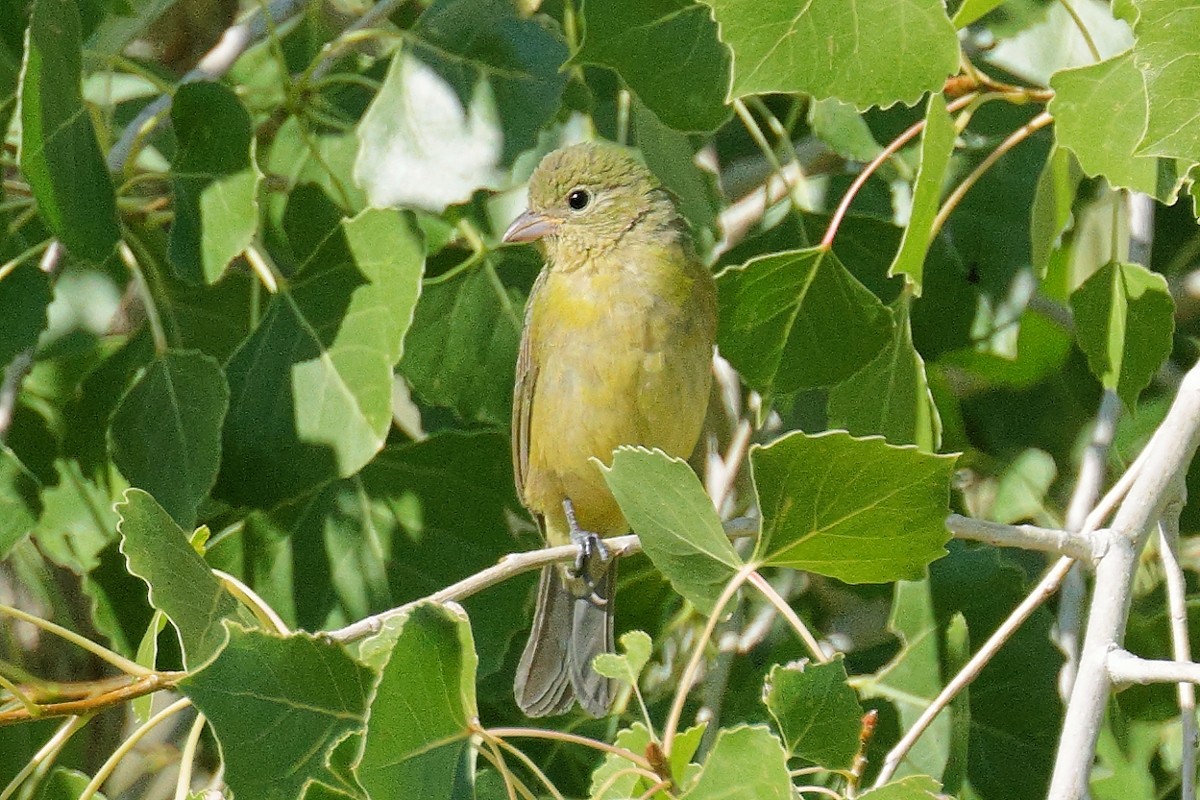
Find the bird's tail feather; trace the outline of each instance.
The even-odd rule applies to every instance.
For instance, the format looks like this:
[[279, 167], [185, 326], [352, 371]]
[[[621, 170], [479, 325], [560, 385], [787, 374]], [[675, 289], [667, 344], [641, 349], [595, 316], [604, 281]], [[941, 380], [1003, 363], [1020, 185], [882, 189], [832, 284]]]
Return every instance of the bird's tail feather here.
[[613, 632], [612, 597], [615, 586], [615, 562], [594, 585], [596, 598], [607, 601], [599, 605], [591, 596], [579, 597], [564, 584], [559, 567], [548, 566], [543, 569], [539, 583], [537, 603], [530, 636], [516, 671], [514, 687], [517, 704], [529, 717], [540, 717], [565, 713], [577, 697], [585, 711], [596, 717], [608, 714], [613, 694], [611, 681], [595, 672], [591, 660], [600, 653], [614, 651]]

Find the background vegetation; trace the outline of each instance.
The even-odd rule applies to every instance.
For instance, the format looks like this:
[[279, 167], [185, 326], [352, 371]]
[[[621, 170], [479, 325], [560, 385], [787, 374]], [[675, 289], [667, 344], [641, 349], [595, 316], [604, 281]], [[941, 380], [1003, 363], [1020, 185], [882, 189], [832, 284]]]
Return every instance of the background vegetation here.
[[[0, 4], [0, 160], [0, 365], [0, 800], [12, 798], [532, 798], [1076, 798], [1194, 797], [1196, 728], [1188, 625], [1197, 603], [1197, 507], [1183, 504], [1200, 423], [1197, 351], [1200, 128], [1200, 3], [1186, 0], [660, 0], [37, 0]], [[526, 720], [510, 692], [536, 567], [572, 552], [531, 553], [540, 543], [512, 488], [507, 427], [523, 300], [541, 264], [531, 247], [499, 247], [499, 235], [523, 206], [523, 183], [544, 152], [591, 135], [633, 144], [679, 202], [720, 285], [719, 383], [695, 469], [646, 450], [619, 450], [605, 474], [638, 535], [611, 542], [624, 557], [617, 601], [624, 654], [600, 665], [626, 685], [612, 717]]]

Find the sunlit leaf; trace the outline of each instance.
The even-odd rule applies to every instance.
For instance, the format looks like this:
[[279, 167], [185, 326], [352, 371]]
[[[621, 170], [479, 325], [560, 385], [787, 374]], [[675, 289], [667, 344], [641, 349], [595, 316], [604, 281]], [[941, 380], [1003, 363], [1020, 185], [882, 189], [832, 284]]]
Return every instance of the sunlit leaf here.
[[694, 785], [682, 796], [682, 800], [790, 800], [793, 794], [787, 767], [787, 757], [781, 742], [764, 726], [740, 726], [720, 730]]
[[27, 46], [21, 75], [20, 108], [21, 131], [20, 154], [21, 171], [37, 202], [38, 212], [44, 223], [72, 254], [93, 261], [102, 261], [112, 253], [119, 236], [114, 188], [103, 159], [81, 91], [81, 34], [78, 7], [75, 0], [38, 0], [34, 3], [27, 34]]
[[637, 448], [620, 448], [614, 453], [612, 467], [598, 466], [650, 559], [680, 593], [705, 614], [713, 613], [715, 602], [742, 562], [731, 546], [713, 506], [695, 474], [684, 460], [670, 458], [661, 452]]
[[743, 0], [705, 0], [713, 7], [723, 40], [734, 52], [731, 97], [770, 92], [802, 92], [820, 99], [834, 97], [861, 108], [874, 105], [889, 106], [898, 101], [913, 105], [924, 92], [940, 90], [946, 78], [958, 69], [958, 42], [941, 0], [795, 0], [766, 4]]
[[782, 735], [790, 755], [800, 757], [832, 770], [848, 769], [852, 766], [859, 747], [859, 736], [863, 711], [855, 693], [847, 684], [847, 675], [843, 659], [839, 657], [827, 664], [803, 663], [773, 667], [767, 677], [763, 698]]
[[171, 109], [171, 119], [179, 143], [171, 169], [174, 182], [175, 221], [170, 230], [169, 258], [181, 279], [194, 284], [217, 282], [229, 264], [251, 244], [258, 228], [257, 194], [260, 174], [255, 162], [254, 133], [251, 118], [232, 90], [216, 82], [192, 82], [183, 84], [175, 94]]
[[930, 96], [926, 114], [926, 126], [922, 135], [919, 166], [913, 192], [912, 212], [898, 251], [889, 271], [889, 275], [904, 274], [916, 297], [921, 295], [924, 263], [933, 233], [933, 224], [938, 210], [946, 170], [953, 151], [956, 132], [953, 120], [946, 111], [945, 100], [941, 94], [935, 93]]
[[1195, 0], [1137, 0], [1138, 16], [1135, 32], [1134, 62], [1144, 77], [1149, 109], [1145, 132], [1138, 147], [1139, 154], [1180, 158], [1194, 163], [1200, 161], [1200, 101], [1193, 89], [1200, 81], [1200, 52], [1196, 47], [1196, 31], [1200, 29], [1200, 3]]
[[476, 752], [469, 739], [476, 716], [475, 677], [477, 662], [469, 621], [459, 607], [422, 604], [410, 611], [391, 644], [378, 686], [370, 701], [363, 751], [356, 772], [372, 800], [406, 800], [417, 797], [441, 800], [472, 798]]
[[793, 431], [765, 447], [753, 446], [750, 458], [764, 524], [756, 551], [756, 559], [766, 564], [803, 569], [849, 582], [876, 582], [920, 578], [926, 564], [945, 553], [943, 546], [950, 536], [942, 524], [949, 511], [949, 487], [956, 457], [925, 454], [911, 447], [894, 447], [878, 438], [858, 439], [839, 431], [812, 436]]
[[344, 739], [362, 730], [374, 674], [354, 661], [339, 646], [302, 633], [284, 637], [228, 625], [229, 643], [209, 665], [185, 678], [179, 688], [204, 713], [221, 748], [226, 783], [236, 797], [269, 800], [299, 800], [308, 785], [318, 783], [346, 790], [359, 797], [362, 792], [329, 767], [330, 752]]
[[127, 559], [129, 572], [147, 582], [151, 606], [166, 614], [177, 632], [184, 652], [185, 663], [190, 669], [202, 665], [224, 646], [226, 639], [225, 619], [240, 618], [238, 604], [222, 586], [190, 543], [188, 536], [154, 500], [150, 495], [139, 489], [129, 489], [116, 509], [120, 515], [121, 551]]

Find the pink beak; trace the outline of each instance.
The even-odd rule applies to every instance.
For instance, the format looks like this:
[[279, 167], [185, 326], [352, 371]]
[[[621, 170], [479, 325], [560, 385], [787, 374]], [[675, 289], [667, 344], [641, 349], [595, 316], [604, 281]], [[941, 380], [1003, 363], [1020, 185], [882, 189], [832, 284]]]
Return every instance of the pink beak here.
[[556, 231], [560, 223], [556, 220], [535, 212], [527, 210], [517, 217], [508, 228], [502, 237], [502, 241], [506, 243], [522, 243], [535, 241], [552, 234]]

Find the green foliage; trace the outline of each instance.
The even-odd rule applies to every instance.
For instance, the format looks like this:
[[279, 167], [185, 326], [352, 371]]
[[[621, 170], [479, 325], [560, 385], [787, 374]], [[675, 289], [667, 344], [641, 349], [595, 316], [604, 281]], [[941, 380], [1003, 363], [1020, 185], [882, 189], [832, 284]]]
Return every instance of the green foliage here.
[[[113, 753], [121, 763], [100, 789], [121, 800], [222, 795], [233, 800], [574, 797], [590, 800], [839, 797], [873, 800], [1022, 800], [1045, 796], [1063, 722], [1053, 611], [1038, 609], [900, 759], [887, 754], [1028, 593], [1045, 566], [1042, 555], [948, 541], [947, 513], [1060, 528], [1105, 388], [1123, 401], [1106, 486], [1150, 436], [1195, 358], [1200, 57], [1198, 0], [1074, 2], [971, 0], [449, 0], [316, 4], [294, 0], [37, 0], [0, 6], [0, 373], [0, 797], [77, 798]], [[513, 488], [509, 425], [525, 298], [544, 261], [537, 248], [501, 242], [539, 158], [559, 146], [594, 136], [634, 146], [676, 203], [717, 283], [719, 363], [700, 445], [688, 461], [655, 451], [653, 431], [593, 457], [642, 551], [622, 556], [614, 595], [616, 652], [594, 662], [617, 688], [611, 716], [594, 721], [575, 711], [530, 725], [512, 699], [541, 537]], [[1100, 799], [1178, 794], [1178, 706], [1169, 687], [1133, 687], [1108, 704], [1088, 793]], [[1140, 560], [1126, 644], [1147, 657], [1170, 658], [1161, 576], [1152, 553]], [[10, 604], [92, 641], [89, 647], [10, 620]], [[1181, 555], [1194, 573], [1194, 508], [1185, 507]], [[1132, 191], [1155, 200], [1151, 232], [1131, 223], [1146, 206]], [[602, 381], [589, 364], [578, 364], [577, 381]], [[150, 720], [150, 739], [120, 746]], [[586, 426], [592, 408], [560, 422]]]
[[725, 535], [712, 503], [695, 475], [683, 460], [671, 458], [660, 452], [621, 447], [614, 453], [612, 466], [603, 469], [608, 484], [634, 531], [638, 533], [646, 553], [675, 589], [704, 613], [711, 614], [721, 591], [743, 562]]
[[803, 569], [849, 582], [881, 582], [918, 578], [927, 564], [942, 554], [948, 535], [944, 528], [954, 457], [923, 454], [914, 449], [894, 447], [877, 438], [858, 439], [840, 431], [811, 436], [796, 431], [765, 447], [753, 447], [750, 458], [763, 521], [755, 557], [764, 564]]
[[1174, 317], [1174, 304], [1164, 278], [1138, 265], [1111, 262], [1100, 269], [1071, 295], [1071, 305], [1077, 320], [1079, 345], [1087, 355], [1090, 368], [1105, 387], [1116, 390], [1128, 407], [1133, 408], [1139, 395], [1170, 352]]

